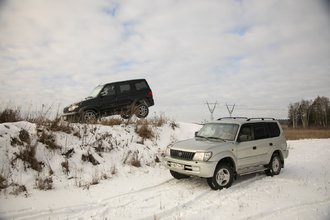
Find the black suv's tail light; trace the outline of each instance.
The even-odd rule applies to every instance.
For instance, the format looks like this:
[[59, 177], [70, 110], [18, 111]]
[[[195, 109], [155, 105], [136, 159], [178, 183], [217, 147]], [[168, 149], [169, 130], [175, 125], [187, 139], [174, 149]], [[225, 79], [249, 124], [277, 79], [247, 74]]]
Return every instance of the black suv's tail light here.
[[152, 97], [153, 96], [152, 91], [149, 91], [147, 95], [148, 97]]

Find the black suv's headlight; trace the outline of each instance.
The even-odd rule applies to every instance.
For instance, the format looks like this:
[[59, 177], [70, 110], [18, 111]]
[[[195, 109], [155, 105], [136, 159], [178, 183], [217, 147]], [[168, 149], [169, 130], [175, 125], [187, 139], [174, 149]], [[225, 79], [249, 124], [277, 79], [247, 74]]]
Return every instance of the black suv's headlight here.
[[80, 106], [76, 104], [71, 105], [68, 109], [69, 112], [70, 110], [70, 112], [75, 110]]

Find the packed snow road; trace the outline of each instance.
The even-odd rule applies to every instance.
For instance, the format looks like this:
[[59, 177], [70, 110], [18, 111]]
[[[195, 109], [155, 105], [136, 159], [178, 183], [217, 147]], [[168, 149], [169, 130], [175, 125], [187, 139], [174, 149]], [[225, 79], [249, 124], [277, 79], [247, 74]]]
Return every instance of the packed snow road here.
[[268, 177], [262, 173], [240, 177], [231, 188], [219, 191], [211, 191], [204, 179], [196, 178], [181, 180], [173, 179], [164, 167], [128, 169], [127, 173], [84, 190], [71, 188], [65, 188], [44, 192], [36, 191], [29, 198], [17, 197], [0, 198], [0, 219], [325, 219], [330, 219], [330, 139], [324, 140], [313, 140], [287, 141], [291, 151], [284, 168], [279, 176]]

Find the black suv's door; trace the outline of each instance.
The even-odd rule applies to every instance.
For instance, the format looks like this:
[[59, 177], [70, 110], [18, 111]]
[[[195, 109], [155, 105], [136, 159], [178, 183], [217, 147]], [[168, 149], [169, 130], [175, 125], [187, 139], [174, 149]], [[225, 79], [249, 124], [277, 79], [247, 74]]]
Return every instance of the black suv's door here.
[[134, 89], [130, 82], [122, 82], [124, 83], [119, 83], [115, 86], [117, 86], [117, 110], [119, 111], [123, 110], [124, 111], [128, 109], [134, 100], [135, 96], [134, 95]]
[[116, 89], [115, 84], [109, 84], [105, 86], [104, 87], [100, 93], [99, 95], [100, 99], [100, 111], [101, 115], [109, 115], [113, 113], [115, 108], [117, 104]]

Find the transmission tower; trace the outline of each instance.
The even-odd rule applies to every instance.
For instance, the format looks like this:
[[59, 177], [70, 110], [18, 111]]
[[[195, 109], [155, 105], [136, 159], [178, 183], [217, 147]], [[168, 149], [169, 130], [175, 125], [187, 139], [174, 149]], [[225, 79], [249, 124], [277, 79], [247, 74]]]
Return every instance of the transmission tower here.
[[[234, 105], [230, 105], [226, 104], [227, 109], [230, 116], [231, 117], [235, 107], [235, 103]], [[230, 107], [231, 107], [231, 108], [230, 109]]]
[[[214, 120], [213, 115], [213, 113], [216, 107], [217, 103], [217, 101], [214, 103], [209, 103], [207, 100], [205, 104], [209, 107], [208, 108], [211, 114], [211, 118], [210, 116], [211, 120], [212, 122]], [[210, 106], [213, 105], [213, 107]]]

